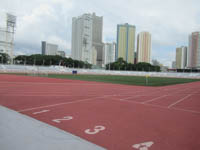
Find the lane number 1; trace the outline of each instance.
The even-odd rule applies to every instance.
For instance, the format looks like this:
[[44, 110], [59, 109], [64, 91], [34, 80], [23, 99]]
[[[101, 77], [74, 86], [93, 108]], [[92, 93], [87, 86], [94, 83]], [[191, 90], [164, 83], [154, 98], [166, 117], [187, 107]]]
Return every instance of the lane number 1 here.
[[32, 113], [35, 114], [33, 115], [44, 113], [51, 111], [49, 110], [43, 110], [41, 111]]

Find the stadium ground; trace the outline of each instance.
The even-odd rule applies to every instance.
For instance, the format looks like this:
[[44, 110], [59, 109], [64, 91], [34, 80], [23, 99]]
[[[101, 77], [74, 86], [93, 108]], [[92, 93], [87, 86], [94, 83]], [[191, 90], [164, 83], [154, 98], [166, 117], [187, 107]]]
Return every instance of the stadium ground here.
[[200, 102], [199, 98], [200, 94], [200, 82], [195, 82], [158, 87], [144, 86], [135, 86], [116, 84], [64, 79], [57, 79], [27, 76], [5, 75], [0, 75], [0, 105], [4, 106], [68, 132], [109, 150], [185, 150], [199, 150], [200, 144]]
[[[41, 76], [45, 77], [63, 79], [78, 80], [87, 81], [91, 81], [100, 82], [118, 84], [132, 85], [149, 86], [164, 86], [177, 84], [188, 83], [193, 82], [200, 81], [200, 79], [180, 78], [160, 77], [142, 76], [128, 76], [110, 75], [97, 75], [79, 74], [74, 75], [72, 74], [45, 74], [47, 75], [41, 74], [33, 74], [15, 73], [11, 73], [9, 74], [20, 75], [37, 76]], [[9, 73], [5, 73], [4, 74], [8, 74]], [[3, 73], [0, 73], [1, 74], [3, 74]]]
[[64, 75], [58, 74], [49, 74], [48, 77], [53, 78], [71, 79], [74, 80], [92, 81], [99, 82], [111, 83], [118, 84], [132, 85], [151, 86], [163, 86], [177, 84], [187, 83], [191, 82], [200, 81], [200, 79], [195, 79], [177, 78], [158, 77], [144, 76], [127, 76], [109, 75], [74, 75], [68, 74]]

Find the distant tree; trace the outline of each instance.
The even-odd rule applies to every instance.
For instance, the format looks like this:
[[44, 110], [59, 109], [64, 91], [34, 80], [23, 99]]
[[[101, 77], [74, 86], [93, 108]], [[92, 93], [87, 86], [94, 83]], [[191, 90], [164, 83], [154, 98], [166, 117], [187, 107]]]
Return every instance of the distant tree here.
[[43, 65], [48, 66], [53, 65], [57, 65], [69, 67], [80, 68], [91, 68], [92, 66], [92, 65], [86, 62], [81, 61], [77, 60], [73, 60], [72, 58], [64, 58], [60, 56], [56, 55], [57, 56], [52, 55], [48, 55], [34, 54], [35, 55], [28, 56], [24, 55], [20, 55], [15, 58], [15, 62], [19, 64], [37, 65]]
[[127, 62], [122, 59], [124, 58], [121, 58], [117, 59], [117, 61], [106, 65], [106, 69], [109, 70], [109, 69], [112, 70], [127, 70], [131, 71], [129, 70], [134, 71], [160, 71], [160, 67], [158, 66], [154, 66], [149, 63], [143, 62], [142, 62], [135, 64], [127, 63]]
[[0, 53], [0, 63], [8, 63], [8, 62], [10, 59], [9, 55], [5, 53]]
[[152, 61], [152, 65], [156, 66], [160, 66], [159, 60], [158, 62], [156, 59], [153, 59]]

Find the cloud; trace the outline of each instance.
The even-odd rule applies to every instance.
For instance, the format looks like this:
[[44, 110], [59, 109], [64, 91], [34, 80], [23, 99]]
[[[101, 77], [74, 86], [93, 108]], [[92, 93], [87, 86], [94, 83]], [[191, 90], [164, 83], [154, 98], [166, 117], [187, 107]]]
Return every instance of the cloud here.
[[171, 53], [175, 53], [175, 47], [188, 44], [188, 36], [191, 32], [200, 30], [199, 22], [200, 8], [199, 10], [200, 0], [169, 0], [165, 1], [155, 0], [114, 0], [116, 1], [98, 0], [38, 0], [31, 1], [21, 0], [1, 0], [0, 9], [6, 12], [13, 12], [17, 17], [17, 27], [15, 41], [15, 49], [16, 53], [20, 53], [20, 51], [27, 51], [27, 53], [41, 53], [41, 41], [45, 40], [59, 45], [59, 48], [66, 51], [71, 49], [71, 29], [72, 17], [81, 15], [84, 13], [89, 13], [96, 12], [97, 16], [104, 16], [103, 37], [104, 42], [111, 42], [116, 40], [116, 36], [117, 24], [127, 23], [136, 25], [136, 32], [138, 33], [142, 31], [149, 31], [152, 35], [152, 43], [153, 47], [152, 52], [152, 57], [162, 61], [161, 63], [168, 65], [172, 58]]

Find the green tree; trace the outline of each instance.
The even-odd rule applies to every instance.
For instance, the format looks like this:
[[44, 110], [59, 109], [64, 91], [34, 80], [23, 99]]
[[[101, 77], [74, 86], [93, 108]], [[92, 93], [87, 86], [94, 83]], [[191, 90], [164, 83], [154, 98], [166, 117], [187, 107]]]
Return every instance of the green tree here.
[[2, 64], [8, 63], [8, 62], [10, 59], [9, 55], [5, 53], [0, 53], [0, 63], [4, 63]]

